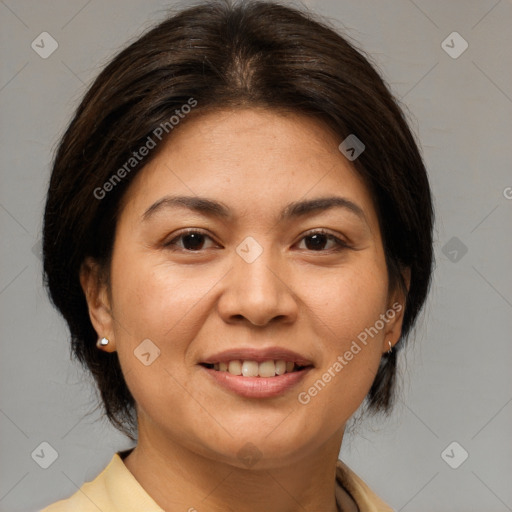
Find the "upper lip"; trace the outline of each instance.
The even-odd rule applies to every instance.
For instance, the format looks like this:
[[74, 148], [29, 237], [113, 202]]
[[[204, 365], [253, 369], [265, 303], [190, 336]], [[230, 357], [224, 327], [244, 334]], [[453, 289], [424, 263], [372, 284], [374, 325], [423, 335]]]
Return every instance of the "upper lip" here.
[[220, 352], [207, 357], [200, 362], [204, 364], [213, 364], [223, 362], [227, 362], [235, 360], [263, 362], [270, 360], [281, 360], [293, 362], [299, 366], [313, 366], [313, 362], [291, 350], [280, 347], [271, 347], [265, 349], [257, 348], [237, 348], [231, 349]]

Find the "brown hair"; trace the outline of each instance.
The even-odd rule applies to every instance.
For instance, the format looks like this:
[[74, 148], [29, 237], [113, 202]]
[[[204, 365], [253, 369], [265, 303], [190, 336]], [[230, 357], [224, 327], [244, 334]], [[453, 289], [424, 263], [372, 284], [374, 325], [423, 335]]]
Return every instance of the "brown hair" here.
[[[90, 321], [86, 300], [79, 281], [80, 267], [86, 257], [94, 257], [108, 272], [120, 202], [124, 193], [134, 177], [157, 152], [153, 151], [133, 164], [126, 173], [119, 172], [158, 127], [169, 126], [169, 120], [183, 105], [197, 102], [192, 115], [209, 109], [248, 106], [289, 110], [314, 116], [326, 122], [339, 136], [340, 142], [352, 133], [365, 144], [365, 151], [352, 163], [371, 191], [379, 219], [391, 288], [399, 286], [406, 292], [403, 270], [410, 267], [411, 275], [404, 315], [401, 339], [392, 352], [384, 355], [367, 399], [368, 410], [389, 412], [394, 394], [397, 357], [426, 299], [433, 265], [432, 237], [433, 213], [429, 183], [420, 153], [401, 110], [376, 70], [362, 52], [323, 22], [309, 14], [271, 2], [249, 1], [232, 5], [229, 1], [218, 0], [201, 3], [172, 15], [115, 56], [93, 83], [78, 108], [57, 149], [45, 208], [43, 249], [45, 279], [52, 300], [69, 324], [72, 352], [96, 379], [108, 420], [133, 440], [136, 434], [135, 403], [122, 375], [117, 353], [107, 353], [96, 348], [97, 335]], [[100, 199], [98, 193], [117, 171], [118, 179]]]

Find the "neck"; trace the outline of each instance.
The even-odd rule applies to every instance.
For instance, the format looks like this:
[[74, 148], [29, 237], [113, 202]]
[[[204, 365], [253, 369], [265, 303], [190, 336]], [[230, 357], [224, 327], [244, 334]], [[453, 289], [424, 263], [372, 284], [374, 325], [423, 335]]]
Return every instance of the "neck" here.
[[240, 512], [253, 512], [263, 510], [267, 512], [293, 512], [297, 510], [321, 510], [327, 512], [337, 512], [335, 493], [336, 464], [343, 434], [342, 430], [337, 432], [322, 446], [286, 465], [274, 463], [270, 465], [261, 460], [251, 468], [241, 468], [225, 462], [205, 457], [171, 441], [168, 437], [160, 439], [158, 435], [145, 436], [139, 425], [139, 440], [137, 446], [124, 460], [125, 465], [155, 502], [165, 511], [182, 509], [191, 512], [222, 512], [233, 510]]

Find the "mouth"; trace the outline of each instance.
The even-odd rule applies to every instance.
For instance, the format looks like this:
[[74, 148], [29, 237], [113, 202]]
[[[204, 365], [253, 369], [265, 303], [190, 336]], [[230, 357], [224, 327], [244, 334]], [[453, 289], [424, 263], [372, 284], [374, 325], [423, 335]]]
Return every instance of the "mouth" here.
[[284, 394], [304, 379], [309, 370], [314, 368], [313, 362], [291, 351], [284, 349], [275, 348], [264, 350], [231, 350], [209, 357], [198, 364], [205, 369], [205, 374], [212, 382], [233, 393], [248, 398], [267, 398], [276, 397]]
[[245, 360], [233, 359], [235, 360], [224, 361], [216, 363], [201, 363], [202, 367], [219, 372], [226, 372], [232, 375], [246, 377], [272, 378], [280, 376], [285, 374], [299, 372], [311, 367], [313, 365], [301, 365], [297, 364], [293, 361], [288, 361], [283, 359], [273, 360], [268, 360], [261, 362], [253, 360]]

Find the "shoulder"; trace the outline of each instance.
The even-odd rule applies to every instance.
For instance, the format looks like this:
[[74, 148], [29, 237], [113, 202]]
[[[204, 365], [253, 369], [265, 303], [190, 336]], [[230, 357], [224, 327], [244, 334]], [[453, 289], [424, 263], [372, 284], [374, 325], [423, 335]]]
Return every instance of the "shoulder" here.
[[336, 475], [337, 484], [349, 493], [357, 505], [360, 512], [396, 512], [388, 505], [375, 494], [361, 478], [357, 475], [345, 464], [341, 460], [337, 460]]
[[101, 508], [109, 505], [104, 501], [108, 496], [107, 490], [105, 484], [104, 474], [109, 465], [93, 481], [84, 483], [73, 495], [66, 499], [61, 500], [54, 503], [41, 510], [40, 512], [98, 512], [98, 506], [104, 512], [108, 512], [110, 508]]
[[98, 512], [98, 507], [104, 512], [111, 510], [109, 501], [107, 485], [109, 479], [117, 473], [118, 462], [122, 462], [117, 453], [113, 457], [110, 462], [96, 478], [89, 482], [85, 482], [71, 497], [56, 502], [39, 511], [43, 512]]
[[164, 512], [147, 493], [124, 464], [122, 456], [132, 450], [115, 453], [110, 462], [105, 468], [94, 480], [85, 483], [70, 497], [50, 505], [39, 512], [99, 512], [116, 512], [120, 511], [127, 512]]

